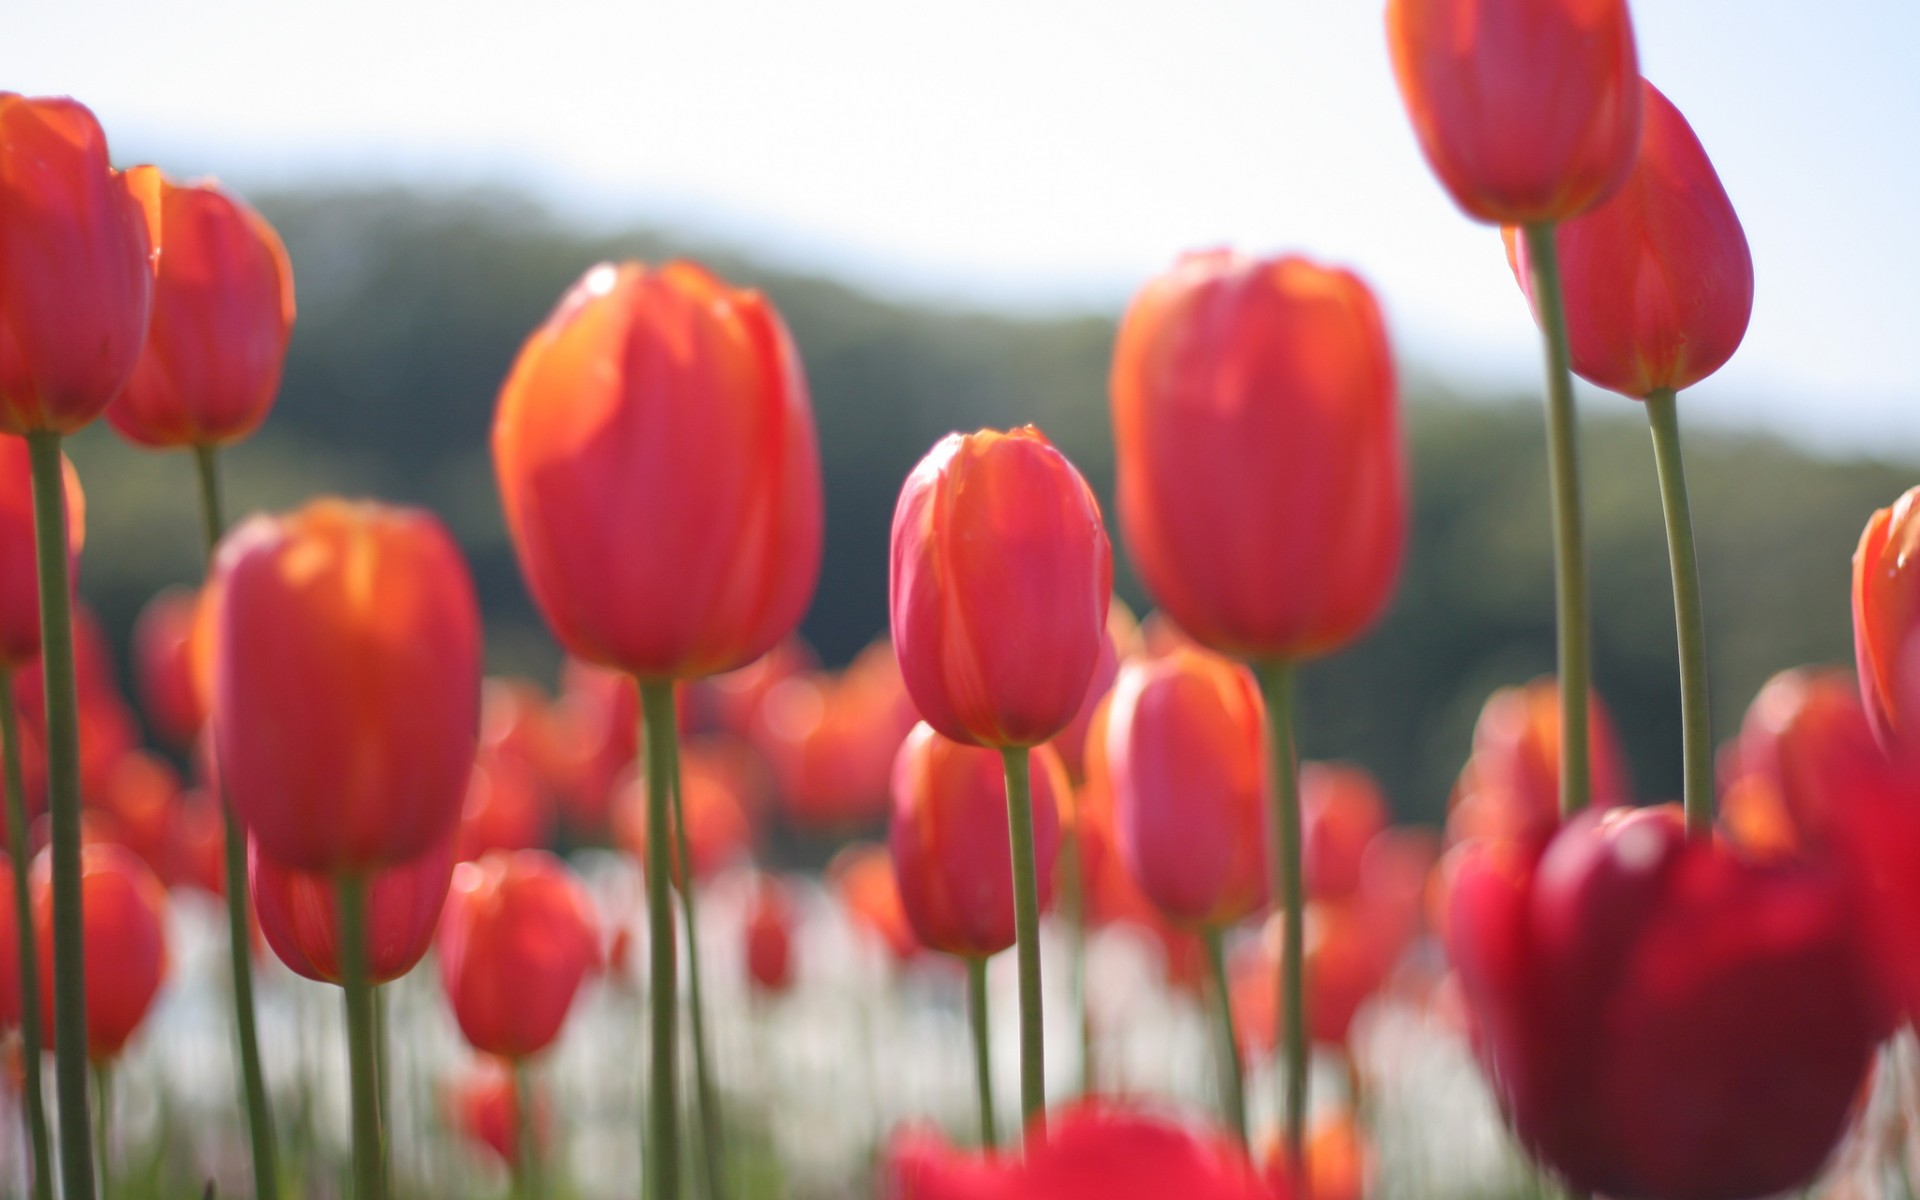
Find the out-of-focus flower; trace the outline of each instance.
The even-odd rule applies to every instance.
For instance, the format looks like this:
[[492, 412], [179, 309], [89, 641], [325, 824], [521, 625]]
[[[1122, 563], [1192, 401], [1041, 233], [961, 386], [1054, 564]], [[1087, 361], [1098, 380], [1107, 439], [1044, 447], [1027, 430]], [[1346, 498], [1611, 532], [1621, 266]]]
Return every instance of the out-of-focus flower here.
[[[447, 895], [454, 865], [452, 830], [418, 857], [374, 871], [366, 884], [366, 970], [370, 983], [385, 983], [409, 973], [430, 948]], [[344, 981], [339, 952], [339, 899], [336, 883], [330, 875], [297, 871], [276, 863], [249, 838], [249, 887], [254, 910], [267, 943], [287, 967], [306, 978], [338, 985]]]
[[[1538, 843], [1548, 838], [1559, 825], [1559, 706], [1557, 685], [1544, 676], [1523, 686], [1499, 688], [1486, 701], [1474, 730], [1472, 754], [1455, 788], [1446, 824], [1448, 840], [1489, 839]], [[1605, 706], [1597, 695], [1589, 695], [1591, 805], [1602, 809], [1630, 802], [1627, 768]]]
[[[89, 1060], [97, 1062], [115, 1058], [146, 1016], [167, 975], [166, 894], [159, 880], [134, 852], [112, 843], [92, 842], [81, 848], [81, 893], [84, 953], [86, 962], [85, 1003]], [[51, 860], [44, 851], [36, 859], [32, 874], [32, 904], [41, 973], [40, 978], [44, 1046], [54, 1045], [54, 972], [46, 965], [54, 962]]]
[[769, 875], [755, 874], [749, 899], [743, 933], [743, 947], [747, 976], [756, 990], [769, 995], [778, 995], [790, 989], [794, 981], [794, 935], [797, 918], [794, 902], [786, 887], [777, 879]]
[[199, 624], [199, 593], [189, 588], [171, 587], [156, 594], [141, 611], [134, 628], [132, 643], [133, 671], [143, 711], [154, 734], [175, 748], [190, 748], [198, 737], [206, 714], [194, 676], [194, 636]]

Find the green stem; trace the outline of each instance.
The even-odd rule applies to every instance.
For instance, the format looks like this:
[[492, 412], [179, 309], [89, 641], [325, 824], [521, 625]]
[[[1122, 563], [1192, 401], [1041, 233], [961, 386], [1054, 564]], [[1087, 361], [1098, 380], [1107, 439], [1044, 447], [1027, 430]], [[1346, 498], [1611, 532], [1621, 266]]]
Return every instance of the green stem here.
[[1200, 933], [1207, 954], [1212, 994], [1219, 1081], [1222, 1097], [1222, 1114], [1229, 1128], [1238, 1138], [1243, 1149], [1249, 1145], [1241, 1062], [1224, 954], [1222, 930], [1217, 926], [1207, 926]]
[[[222, 791], [216, 798], [223, 814], [229, 956], [239, 1064], [249, 1130], [255, 1196], [260, 1200], [278, 1200], [277, 1151], [258, 1041], [251, 958], [251, 926], [247, 880], [246, 833]], [[225, 527], [216, 447], [201, 443], [194, 448], [208, 575], [211, 571], [214, 552]]]
[[383, 1136], [378, 1101], [376, 1030], [367, 961], [367, 882], [364, 875], [354, 874], [337, 877], [336, 888], [340, 913], [341, 957], [345, 1011], [348, 1036], [352, 1111], [354, 1200], [384, 1200]]
[[981, 1146], [990, 1149], [998, 1144], [992, 1088], [987, 985], [987, 958], [969, 956], [966, 960], [968, 1014], [973, 1046]]
[[1553, 224], [1544, 223], [1525, 226], [1531, 289], [1545, 346], [1549, 469], [1554, 535], [1558, 677], [1560, 692], [1560, 801], [1563, 817], [1585, 809], [1589, 796], [1589, 623], [1577, 448], [1577, 432], [1569, 349]]
[[1270, 805], [1268, 825], [1270, 892], [1279, 899], [1284, 929], [1279, 984], [1281, 1030], [1277, 1031], [1276, 1045], [1282, 1048], [1283, 1068], [1275, 1073], [1283, 1079], [1281, 1103], [1289, 1165], [1297, 1175], [1304, 1161], [1304, 1138], [1308, 1099], [1308, 1050], [1305, 1019], [1302, 835], [1296, 759], [1292, 723], [1293, 664], [1280, 658], [1256, 665], [1256, 671], [1266, 708]]
[[1704, 617], [1697, 559], [1682, 454], [1676, 395], [1671, 389], [1659, 389], [1644, 398], [1653, 440], [1669, 550], [1674, 598], [1682, 714], [1684, 770], [1684, 807], [1688, 832], [1696, 837], [1710, 836], [1714, 817], [1713, 764]]
[[[687, 950], [687, 970], [696, 1090], [707, 1195], [713, 1200], [726, 1200], [728, 1190], [726, 1185], [723, 1119], [710, 1063], [697, 926], [696, 890], [689, 837], [685, 817], [679, 765], [677, 707], [673, 688], [670, 683], [663, 689], [670, 734], [657, 745], [667, 762], [670, 779], [675, 854], [681, 866], [683, 882], [680, 892], [682, 922]], [[645, 752], [652, 754], [656, 743], [648, 739]]]
[[1020, 1023], [1022, 1112], [1030, 1133], [1043, 1135], [1045, 1120], [1044, 1047], [1036, 860], [1029, 775], [1029, 750], [1023, 746], [1002, 748], [1009, 824], [1017, 958]]
[[[669, 822], [671, 783], [670, 764], [665, 754], [646, 755], [647, 803], [646, 883], [649, 921], [650, 974], [648, 984], [651, 1019], [651, 1079], [649, 1103], [648, 1192], [649, 1200], [679, 1200], [676, 1002], [676, 952], [672, 910]], [[675, 738], [672, 681], [640, 681], [644, 745], [669, 745]]]
[[12, 668], [0, 668], [0, 752], [4, 752], [6, 825], [12, 868], [18, 951], [26, 1124], [29, 1140], [35, 1200], [53, 1200], [52, 1164], [41, 1074], [42, 1027], [37, 940], [34, 936], [29, 882], [30, 860], [19, 725], [13, 692], [14, 678]]
[[111, 1061], [103, 1060], [93, 1064], [91, 1069], [94, 1087], [94, 1100], [97, 1108], [96, 1131], [97, 1176], [100, 1194], [104, 1199], [112, 1196], [110, 1162], [111, 1128]]
[[60, 434], [42, 429], [27, 434], [32, 475], [46, 711], [53, 914], [56, 1095], [61, 1135], [59, 1140], [64, 1200], [95, 1200], [95, 1189], [87, 1092], [88, 1056], [81, 881], [79, 745], [68, 553], [68, 523]]
[[525, 1059], [516, 1059], [512, 1065], [513, 1096], [515, 1123], [515, 1154], [513, 1173], [515, 1195], [525, 1200], [543, 1200], [544, 1188], [541, 1175], [535, 1126], [535, 1097], [530, 1068]]

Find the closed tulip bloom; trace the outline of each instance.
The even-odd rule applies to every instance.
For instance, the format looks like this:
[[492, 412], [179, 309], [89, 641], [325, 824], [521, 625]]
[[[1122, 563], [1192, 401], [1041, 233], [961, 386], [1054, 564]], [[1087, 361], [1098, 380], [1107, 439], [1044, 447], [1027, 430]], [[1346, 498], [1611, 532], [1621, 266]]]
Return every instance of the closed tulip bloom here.
[[[1743, 229], [1703, 147], [1678, 109], [1649, 83], [1644, 83], [1645, 126], [1636, 163], [1624, 186], [1601, 206], [1555, 227], [1573, 371], [1594, 384], [1638, 399], [1660, 390], [1681, 391], [1714, 373], [1729, 359], [1744, 337], [1753, 305], [1753, 264]], [[1524, 239], [1511, 226], [1502, 232], [1515, 277], [1532, 302], [1531, 268]]]
[[[33, 509], [28, 447], [24, 439], [0, 433], [0, 671], [11, 670], [39, 659], [41, 636]], [[84, 495], [70, 461], [63, 456], [62, 465], [66, 489], [70, 580], [74, 577], [84, 539], [85, 519]]]
[[473, 861], [491, 850], [514, 850], [543, 847], [550, 839], [553, 814], [549, 797], [536, 769], [515, 750], [499, 745], [483, 744], [474, 766], [464, 803], [454, 852], [459, 861]]
[[950, 740], [1000, 747], [1036, 746], [1064, 730], [1080, 709], [1101, 653], [1111, 592], [1111, 550], [1097, 502], [1082, 476], [1039, 430], [1029, 426], [1004, 433], [990, 430], [946, 436], [919, 462], [902, 488], [892, 524], [890, 583], [891, 632], [908, 693], [925, 721]]
[[194, 675], [194, 637], [199, 617], [199, 594], [190, 589], [172, 586], [155, 595], [141, 611], [134, 628], [132, 642], [133, 671], [142, 707], [150, 728], [163, 741], [180, 749], [194, 745], [205, 717]]
[[[1544, 842], [1559, 825], [1560, 713], [1557, 686], [1551, 677], [1540, 677], [1523, 686], [1497, 688], [1484, 704], [1474, 729], [1472, 754], [1457, 783], [1446, 823], [1449, 842], [1476, 838]], [[1589, 696], [1590, 804], [1602, 808], [1631, 802], [1626, 763], [1605, 705], [1596, 694]]]
[[[902, 905], [920, 942], [931, 949], [968, 957], [986, 957], [1012, 946], [1015, 940], [1013, 883], [1003, 765], [999, 753], [947, 739], [923, 722], [909, 734], [896, 759], [892, 787], [893, 802], [888, 841]], [[1042, 747], [1032, 754], [1031, 786], [1038, 899], [1043, 909], [1050, 900], [1053, 864], [1060, 845], [1059, 810], [1069, 785], [1057, 756]]]
[[[1852, 802], [1850, 774], [1857, 755], [1877, 753], [1871, 728], [1851, 673], [1840, 669], [1798, 668], [1778, 673], [1763, 686], [1748, 709], [1739, 736], [1723, 757], [1723, 778], [1728, 779], [1720, 800], [1720, 820], [1737, 843], [1753, 851], [1795, 852], [1824, 849], [1831, 843], [1837, 808]], [[1759, 845], [1750, 845], [1750, 834], [1758, 834]]]
[[214, 731], [225, 792], [266, 856], [293, 869], [333, 873], [363, 871], [415, 859], [457, 823], [476, 749], [480, 668], [479, 616], [472, 583], [460, 552], [438, 520], [424, 511], [323, 498], [288, 516], [252, 518], [223, 539], [215, 563]]
[[111, 170], [105, 136], [90, 110], [69, 98], [31, 98], [0, 90], [0, 432], [19, 434], [35, 431], [71, 433], [91, 422], [121, 390], [133, 369], [148, 331], [159, 237], [159, 173], [143, 166], [124, 173]]
[[463, 1034], [476, 1048], [511, 1060], [544, 1050], [556, 1039], [583, 979], [600, 965], [600, 924], [590, 895], [561, 861], [543, 850], [498, 852], [456, 867], [441, 926], [438, 945], [443, 986]]
[[1264, 823], [1263, 707], [1252, 675], [1244, 666], [1195, 651], [1180, 651], [1166, 658], [1126, 663], [1115, 684], [1106, 726], [1106, 766], [1110, 773], [1119, 855], [1144, 894], [1170, 919], [1217, 928], [1234, 924], [1261, 908], [1267, 898]]
[[[249, 889], [262, 934], [279, 959], [295, 972], [314, 981], [343, 985], [344, 976], [339, 954], [339, 901], [337, 887], [330, 875], [301, 872], [281, 865], [262, 853], [256, 840], [249, 838]], [[451, 832], [417, 858], [382, 868], [368, 878], [366, 907], [367, 977], [372, 984], [386, 983], [410, 972], [431, 946], [454, 868], [454, 839]]]
[[1148, 591], [1189, 636], [1216, 652], [1247, 659], [1306, 659], [1340, 648], [1370, 626], [1391, 599], [1402, 557], [1407, 521], [1406, 477], [1393, 366], [1383, 322], [1372, 294], [1357, 276], [1295, 257], [1255, 260], [1224, 251], [1189, 255], [1138, 293], [1120, 325], [1111, 378], [1119, 513], [1128, 553]]
[[259, 214], [210, 181], [189, 185], [161, 181], [161, 239], [164, 249], [155, 283], [151, 322], [144, 349], [125, 389], [106, 410], [115, 430], [136, 444], [154, 448], [222, 445], [246, 438], [263, 421], [275, 398], [295, 315], [292, 271], [280, 237]]
[[501, 392], [493, 430], [493, 453], [507, 524], [528, 583], [553, 632], [571, 654], [642, 678], [695, 677], [744, 666], [792, 631], [809, 603], [818, 574], [823, 528], [822, 485], [813, 417], [799, 359], [781, 319], [759, 293], [729, 287], [697, 265], [678, 261], [655, 270], [633, 262], [590, 269], [524, 346]]
[[1563, 220], [1594, 208], [1620, 188], [1632, 166], [1642, 127], [1637, 53], [1626, 0], [1389, 0], [1386, 17], [1389, 47], [1398, 84], [1421, 149], [1435, 173], [1463, 211], [1482, 222], [1510, 225]]
[[[115, 1058], [144, 1019], [169, 970], [165, 927], [166, 894], [158, 878], [132, 851], [113, 843], [93, 842], [81, 847], [81, 880], [86, 971], [85, 1005], [89, 1060], [97, 1062]], [[51, 863], [45, 851], [35, 861], [32, 876], [34, 923], [38, 942], [44, 1045], [54, 1045], [54, 973], [44, 966], [53, 962]]]
[[1888, 746], [1917, 741], [1914, 724], [1920, 718], [1900, 705], [1900, 697], [1916, 690], [1903, 684], [1920, 669], [1920, 594], [1920, 486], [1906, 492], [1890, 507], [1876, 511], [1870, 518], [1853, 557], [1853, 620], [1856, 661], [1863, 703], [1877, 737]]

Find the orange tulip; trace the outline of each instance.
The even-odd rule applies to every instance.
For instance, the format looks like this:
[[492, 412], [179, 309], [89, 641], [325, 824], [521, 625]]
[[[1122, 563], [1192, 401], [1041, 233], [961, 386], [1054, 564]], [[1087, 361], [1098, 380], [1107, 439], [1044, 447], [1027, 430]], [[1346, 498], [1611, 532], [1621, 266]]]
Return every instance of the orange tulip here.
[[910, 959], [919, 949], [919, 944], [905, 913], [890, 854], [886, 847], [871, 843], [857, 842], [844, 847], [829, 863], [825, 877], [830, 888], [856, 926], [872, 935], [898, 960]]
[[[0, 672], [9, 671], [38, 659], [41, 641], [33, 504], [27, 443], [21, 438], [0, 433]], [[69, 579], [73, 579], [84, 540], [86, 502], [72, 463], [63, 457], [69, 548]]]
[[164, 249], [154, 287], [152, 317], [144, 348], [126, 388], [107, 409], [108, 420], [120, 434], [136, 444], [156, 448], [223, 445], [245, 438], [264, 420], [277, 392], [295, 313], [292, 271], [279, 236], [262, 217], [210, 181], [187, 186], [163, 179], [160, 189], [161, 238]]
[[[1624, 186], [1600, 206], [1555, 228], [1573, 370], [1592, 383], [1639, 399], [1659, 390], [1684, 390], [1720, 369], [1738, 347], [1747, 328], [1753, 301], [1753, 263], [1741, 225], [1704, 149], [1681, 113], [1652, 85], [1643, 81], [1645, 122], [1635, 165]], [[1510, 226], [1503, 233], [1510, 263], [1521, 288], [1532, 302], [1531, 272], [1525, 240]]]
[[[987, 957], [1015, 944], [1013, 881], [1003, 763], [998, 752], [949, 740], [922, 722], [907, 736], [896, 759], [892, 785], [893, 805], [888, 841], [903, 908], [919, 940], [929, 948], [967, 957]], [[1031, 786], [1038, 899], [1043, 909], [1050, 899], [1053, 864], [1060, 844], [1059, 811], [1068, 787], [1063, 766], [1050, 750], [1038, 747], [1032, 754]]]
[[1642, 116], [1637, 55], [1626, 0], [1389, 0], [1386, 15], [1388, 42], [1399, 87], [1422, 152], [1455, 201], [1471, 218], [1513, 226], [1563, 220], [1594, 208], [1621, 187], [1631, 169], [1640, 137]]
[[[145, 1017], [168, 971], [165, 924], [166, 896], [161, 883], [134, 852], [113, 843], [93, 842], [81, 847], [81, 880], [86, 971], [85, 1008], [89, 1060], [98, 1062], [115, 1057]], [[53, 963], [51, 862], [45, 851], [35, 861], [32, 876], [34, 921], [39, 953], [44, 1045], [54, 1045], [54, 973], [43, 965]]]
[[[1456, 786], [1446, 824], [1449, 842], [1477, 838], [1543, 843], [1559, 825], [1558, 793], [1560, 716], [1557, 687], [1551, 678], [1541, 677], [1523, 686], [1499, 688], [1487, 699], [1474, 729], [1472, 754]], [[1596, 694], [1589, 698], [1591, 804], [1598, 809], [1631, 802], [1626, 763], [1605, 706]]]
[[513, 1060], [544, 1050], [556, 1038], [583, 979], [600, 964], [600, 924], [590, 896], [562, 862], [543, 850], [495, 853], [456, 868], [441, 925], [438, 944], [443, 986], [463, 1034], [475, 1048]]
[[916, 719], [891, 646], [883, 640], [869, 647], [839, 676], [813, 671], [795, 672], [766, 690], [755, 725], [756, 741], [774, 771], [783, 815], [796, 827], [810, 831], [839, 832], [877, 822], [886, 811], [890, 775], [895, 754]]
[[1037, 746], [1065, 729], [1081, 707], [1100, 655], [1111, 594], [1112, 554], [1097, 502], [1078, 470], [1036, 429], [1029, 425], [1006, 434], [988, 430], [943, 438], [919, 463], [903, 485], [892, 524], [890, 586], [891, 629], [905, 684], [923, 719], [950, 740], [999, 747]]
[[1371, 292], [1355, 275], [1292, 257], [1262, 260], [1217, 252], [1189, 255], [1138, 293], [1121, 324], [1111, 376], [1119, 512], [1129, 554], [1146, 588], [1187, 634], [1216, 652], [1247, 659], [1303, 659], [1335, 650], [1366, 630], [1391, 599], [1406, 536], [1406, 483], [1393, 368], [1383, 323]]
[[103, 840], [116, 842], [135, 852], [164, 882], [176, 872], [181, 779], [166, 761], [146, 751], [136, 749], [125, 752], [107, 776], [106, 787], [84, 797], [84, 816], [96, 823]]
[[1720, 821], [1736, 845], [1766, 858], [1831, 847], [1837, 807], [1854, 801], [1849, 775], [1860, 756], [1879, 756], [1857, 684], [1848, 672], [1836, 669], [1798, 668], [1776, 674], [1761, 689], [1747, 710], [1738, 739], [1724, 753]]
[[493, 432], [493, 452], [507, 523], [531, 590], [554, 633], [571, 654], [644, 678], [695, 677], [739, 667], [759, 657], [795, 627], [812, 594], [819, 568], [823, 517], [820, 468], [812, 414], [797, 354], [779, 317], [758, 292], [733, 290], [695, 264], [678, 262], [656, 270], [634, 263], [592, 268], [525, 344], [501, 392]]
[[198, 593], [188, 588], [171, 587], [156, 594], [141, 611], [133, 631], [132, 652], [135, 680], [149, 726], [160, 739], [180, 749], [193, 746], [206, 716], [193, 675], [194, 638], [200, 608]]
[[90, 110], [69, 98], [30, 98], [0, 90], [0, 432], [19, 434], [35, 431], [72, 432], [91, 422], [124, 387], [147, 335], [159, 238], [159, 174], [146, 166], [123, 173], [111, 170], [105, 136]]
[[1857, 669], [1864, 706], [1877, 737], [1887, 746], [1916, 741], [1913, 724], [1920, 717], [1903, 709], [1900, 699], [1916, 694], [1915, 682], [1920, 680], [1920, 486], [1905, 492], [1893, 506], [1876, 511], [1870, 518], [1853, 557], [1853, 622]]
[[[344, 976], [339, 954], [339, 899], [336, 883], [330, 875], [301, 872], [276, 863], [250, 837], [248, 860], [249, 888], [262, 935], [282, 962], [307, 979], [344, 986]], [[381, 984], [404, 976], [422, 959], [432, 942], [454, 869], [454, 839], [451, 831], [418, 858], [383, 867], [368, 878], [366, 902], [366, 972], [370, 983]]]
[[436, 518], [423, 511], [323, 499], [285, 517], [253, 517], [222, 540], [215, 564], [214, 733], [226, 794], [268, 857], [297, 870], [332, 873], [364, 871], [417, 858], [457, 824], [476, 748], [480, 667], [479, 618], [471, 579], [457, 547]]

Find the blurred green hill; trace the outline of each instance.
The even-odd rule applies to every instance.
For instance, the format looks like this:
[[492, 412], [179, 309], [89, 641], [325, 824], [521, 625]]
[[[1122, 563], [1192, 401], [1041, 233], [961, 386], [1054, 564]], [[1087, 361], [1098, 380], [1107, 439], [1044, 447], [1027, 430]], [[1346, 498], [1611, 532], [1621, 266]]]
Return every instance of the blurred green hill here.
[[[232, 509], [283, 508], [323, 489], [403, 499], [439, 510], [470, 552], [489, 623], [490, 669], [550, 677], [557, 655], [519, 581], [493, 487], [487, 439], [496, 391], [522, 340], [585, 267], [604, 258], [698, 256], [731, 280], [763, 287], [787, 318], [806, 362], [820, 429], [828, 508], [824, 577], [803, 631], [828, 662], [841, 662], [886, 626], [887, 539], [895, 495], [909, 468], [948, 430], [1033, 422], [1044, 428], [1108, 499], [1113, 471], [1104, 386], [1114, 324], [1111, 314], [1026, 319], [886, 301], [831, 281], [769, 270], [724, 249], [685, 244], [656, 232], [580, 232], [514, 195], [344, 191], [256, 197], [288, 242], [301, 308], [280, 402], [262, 435], [225, 456]], [[1540, 415], [1534, 397], [1460, 397], [1414, 381], [1407, 398], [1416, 498], [1411, 556], [1393, 612], [1361, 646], [1303, 673], [1302, 746], [1310, 757], [1350, 757], [1377, 771], [1404, 816], [1436, 820], [1487, 691], [1552, 669], [1550, 548]], [[1915, 465], [1813, 458], [1769, 438], [1688, 430], [1688, 455], [1708, 617], [1716, 734], [1730, 735], [1757, 686], [1772, 672], [1807, 661], [1850, 661], [1849, 558], [1865, 518], [1920, 478]], [[1639, 407], [1610, 396], [1588, 396], [1583, 434], [1597, 679], [1630, 751], [1639, 794], [1653, 799], [1678, 794], [1679, 744], [1670, 589], [1648, 437]], [[135, 453], [101, 425], [71, 447], [89, 493], [89, 539], [81, 587], [122, 642], [141, 603], [161, 586], [198, 575], [197, 523], [188, 461]], [[1122, 568], [1122, 594], [1139, 609], [1146, 602]]]

